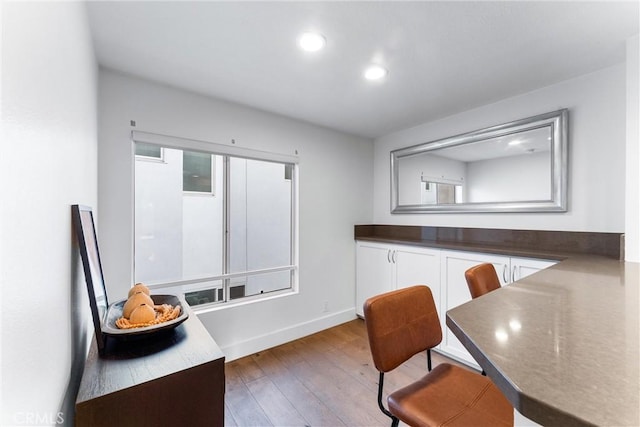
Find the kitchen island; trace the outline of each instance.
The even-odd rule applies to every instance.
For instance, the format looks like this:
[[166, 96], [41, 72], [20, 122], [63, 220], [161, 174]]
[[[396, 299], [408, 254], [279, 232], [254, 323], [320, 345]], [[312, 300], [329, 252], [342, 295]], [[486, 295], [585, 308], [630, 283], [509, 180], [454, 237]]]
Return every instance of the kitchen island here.
[[640, 264], [625, 262], [601, 256], [577, 255], [568, 257], [555, 265], [448, 311], [446, 321], [447, 325], [520, 413], [545, 426], [597, 425], [602, 426], [640, 426], [640, 375], [639, 310]]

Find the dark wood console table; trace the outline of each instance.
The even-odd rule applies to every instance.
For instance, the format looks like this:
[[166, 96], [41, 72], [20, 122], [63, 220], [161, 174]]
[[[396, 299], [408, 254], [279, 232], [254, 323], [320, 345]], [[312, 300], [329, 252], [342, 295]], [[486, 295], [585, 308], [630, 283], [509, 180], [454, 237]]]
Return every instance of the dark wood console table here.
[[118, 341], [111, 339], [107, 340], [107, 350], [104, 356], [99, 356], [94, 338], [89, 352], [76, 401], [75, 425], [80, 426], [160, 426], [165, 425], [224, 426], [224, 394], [225, 390], [224, 355], [196, 316], [192, 311], [189, 318], [175, 329], [142, 340]]

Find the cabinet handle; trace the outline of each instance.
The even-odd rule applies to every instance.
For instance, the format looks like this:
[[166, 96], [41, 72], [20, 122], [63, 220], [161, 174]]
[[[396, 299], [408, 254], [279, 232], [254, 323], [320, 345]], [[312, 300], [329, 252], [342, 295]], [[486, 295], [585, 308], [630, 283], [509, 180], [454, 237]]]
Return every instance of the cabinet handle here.
[[505, 283], [509, 283], [508, 273], [508, 269], [506, 265], [506, 263], [503, 267], [503, 279]]
[[397, 252], [395, 249], [392, 254], [392, 261], [395, 265], [397, 258]]
[[388, 250], [387, 256], [388, 262], [389, 263], [391, 263], [391, 250]]
[[516, 275], [517, 271], [517, 267], [515, 266], [513, 266], [512, 273], [512, 282], [515, 282], [517, 279]]

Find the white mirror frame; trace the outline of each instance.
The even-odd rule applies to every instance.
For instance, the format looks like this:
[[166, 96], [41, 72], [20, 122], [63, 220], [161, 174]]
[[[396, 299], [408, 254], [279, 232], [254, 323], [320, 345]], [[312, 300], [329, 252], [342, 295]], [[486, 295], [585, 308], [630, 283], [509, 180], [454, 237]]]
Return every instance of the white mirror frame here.
[[[395, 150], [390, 152], [391, 190], [391, 213], [467, 213], [490, 212], [567, 212], [568, 150], [568, 109], [563, 109], [459, 135]], [[478, 142], [489, 139], [518, 133], [543, 127], [550, 127], [551, 135], [551, 198], [547, 200], [540, 200], [509, 202], [496, 202], [420, 205], [399, 205], [399, 160], [406, 157], [450, 147]]]

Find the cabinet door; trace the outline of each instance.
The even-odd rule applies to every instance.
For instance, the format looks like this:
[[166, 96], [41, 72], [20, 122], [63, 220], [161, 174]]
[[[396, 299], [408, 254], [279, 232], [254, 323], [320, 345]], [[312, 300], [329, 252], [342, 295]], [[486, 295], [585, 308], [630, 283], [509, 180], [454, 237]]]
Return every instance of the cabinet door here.
[[440, 251], [419, 248], [401, 247], [395, 247], [392, 256], [396, 269], [395, 281], [397, 289], [419, 284], [422, 284], [439, 290], [440, 286]]
[[405, 247], [395, 247], [392, 259], [395, 265], [395, 284], [397, 289], [415, 285], [427, 285], [431, 290], [438, 313], [442, 313], [441, 302], [440, 252], [440, 250], [421, 248]]
[[441, 351], [459, 360], [478, 368], [479, 366], [456, 337], [446, 326], [446, 311], [472, 300], [470, 295], [464, 274], [467, 269], [484, 262], [492, 262], [502, 282], [502, 271], [509, 271], [509, 257], [485, 254], [453, 251], [442, 251], [441, 258], [442, 284], [442, 300], [441, 321], [444, 327], [443, 340], [440, 347]]
[[392, 276], [391, 249], [385, 245], [371, 244], [365, 243], [357, 243], [356, 264], [356, 314], [363, 318], [363, 305], [366, 299], [372, 296], [389, 291], [393, 289]]
[[537, 259], [525, 258], [511, 257], [511, 282], [516, 281], [555, 264], [558, 262], [556, 261]]

